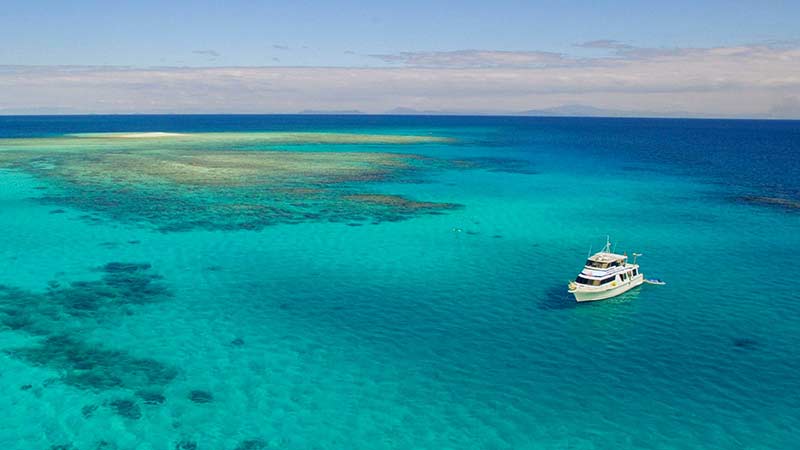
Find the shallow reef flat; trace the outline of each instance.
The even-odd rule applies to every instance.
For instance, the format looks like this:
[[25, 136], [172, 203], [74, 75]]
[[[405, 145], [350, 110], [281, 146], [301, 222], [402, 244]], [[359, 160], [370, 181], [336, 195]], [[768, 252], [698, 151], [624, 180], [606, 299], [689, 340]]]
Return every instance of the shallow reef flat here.
[[[402, 181], [421, 171], [441, 169], [447, 162], [408, 153], [356, 151], [336, 151], [335, 144], [410, 144], [426, 142], [448, 142], [444, 138], [419, 136], [319, 133], [204, 133], [194, 134], [105, 133], [64, 136], [52, 138], [0, 140], [0, 168], [22, 170], [50, 183], [51, 190], [40, 199], [47, 203], [69, 206], [100, 213], [115, 220], [150, 224], [163, 232], [196, 229], [258, 229], [272, 224], [314, 221], [376, 223], [401, 220], [422, 214], [440, 213], [459, 206], [448, 202], [418, 201], [387, 193], [376, 193], [370, 183], [385, 181]], [[286, 151], [281, 144], [328, 144], [322, 151]]]
[[62, 177], [78, 183], [93, 183], [105, 177], [117, 183], [170, 183], [182, 185], [232, 187], [239, 186], [276, 185], [298, 181], [305, 183], [330, 184], [383, 179], [403, 169], [411, 169], [416, 158], [412, 155], [405, 155], [381, 153], [320, 152], [252, 151], [195, 151], [178, 149], [169, 151], [135, 152], [115, 152], [89, 157], [64, 157], [50, 170]]
[[238, 150], [255, 151], [284, 150], [283, 146], [344, 145], [368, 144], [373, 145], [402, 145], [453, 142], [450, 138], [430, 136], [378, 134], [332, 133], [312, 133], [308, 132], [294, 133], [277, 132], [229, 133], [175, 133], [148, 132], [144, 133], [98, 133], [74, 134], [43, 138], [24, 138], [0, 139], [0, 164], [8, 165], [18, 161], [33, 161], [57, 155], [74, 154], [87, 157], [91, 154], [137, 152], [145, 152], [149, 155], [170, 155], [182, 149], [191, 153], [219, 151], [228, 152]]
[[81, 133], [66, 135], [65, 139], [117, 140], [122, 139], [127, 140], [158, 139], [174, 142], [189, 141], [195, 143], [199, 141], [209, 142], [236, 143], [300, 144], [405, 144], [453, 142], [452, 138], [427, 135], [415, 135], [327, 132], [235, 132], [213, 133], [175, 133], [153, 132], [122, 132], [120, 133]]
[[265, 146], [288, 145], [370, 144], [374, 145], [444, 143], [455, 142], [452, 138], [428, 135], [415, 135], [319, 132], [240, 132], [194, 133], [136, 132], [120, 132], [118, 133], [81, 133], [42, 138], [28, 138], [0, 139], [0, 151], [16, 150], [58, 152], [101, 150], [119, 150], [152, 149], [156, 146], [161, 149], [231, 149], [245, 146], [258, 149]]

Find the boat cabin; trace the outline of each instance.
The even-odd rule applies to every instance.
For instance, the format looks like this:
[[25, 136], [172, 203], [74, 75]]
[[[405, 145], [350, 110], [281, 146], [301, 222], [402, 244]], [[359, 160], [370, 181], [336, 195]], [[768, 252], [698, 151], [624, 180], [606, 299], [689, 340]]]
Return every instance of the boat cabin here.
[[602, 252], [604, 253], [598, 253], [590, 257], [584, 265], [589, 268], [602, 269], [606, 269], [623, 266], [626, 264], [627, 257], [628, 256]]
[[582, 274], [577, 276], [575, 283], [590, 286], [601, 286], [615, 281], [622, 282], [627, 282], [639, 275], [638, 269], [638, 265], [636, 266], [628, 266], [628, 270], [624, 270], [604, 277], [593, 277], [585, 276]]
[[642, 255], [634, 253], [633, 264], [629, 263], [627, 253], [617, 254], [612, 251], [610, 239], [608, 237], [603, 250], [590, 256], [586, 261], [585, 266], [576, 279], [568, 283], [568, 292], [574, 294], [577, 302], [599, 300], [616, 296], [642, 284], [643, 276], [639, 271], [639, 266], [636, 262], [636, 258]]

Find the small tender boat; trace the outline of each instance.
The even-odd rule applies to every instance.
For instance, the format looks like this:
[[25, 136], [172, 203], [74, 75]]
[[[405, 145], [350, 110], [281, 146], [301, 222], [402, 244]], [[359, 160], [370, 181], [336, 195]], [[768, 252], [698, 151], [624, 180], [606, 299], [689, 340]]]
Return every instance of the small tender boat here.
[[635, 258], [642, 255], [634, 253], [634, 262], [629, 264], [627, 254], [616, 254], [612, 252], [610, 241], [607, 237], [606, 245], [602, 251], [589, 257], [584, 268], [574, 281], [570, 282], [568, 286], [568, 292], [574, 295], [577, 302], [601, 300], [610, 298], [621, 294], [644, 283], [644, 277], [640, 270]]
[[658, 279], [644, 279], [644, 283], [646, 283], [656, 285], [666, 285], [666, 282], [662, 280]]

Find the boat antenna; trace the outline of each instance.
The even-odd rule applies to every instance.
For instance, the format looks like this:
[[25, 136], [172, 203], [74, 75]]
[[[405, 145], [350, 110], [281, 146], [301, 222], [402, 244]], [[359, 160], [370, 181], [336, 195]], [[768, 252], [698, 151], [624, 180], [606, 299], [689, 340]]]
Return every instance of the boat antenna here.
[[587, 256], [587, 260], [590, 256], [591, 257], [592, 248], [592, 244], [590, 244], [590, 248]]
[[609, 235], [607, 235], [607, 239], [605, 247], [603, 251], [606, 252], [610, 252], [611, 250], [611, 246], [610, 239]]
[[636, 261], [637, 257], [644, 255], [640, 253], [633, 253], [634, 259], [633, 264], [636, 264]]

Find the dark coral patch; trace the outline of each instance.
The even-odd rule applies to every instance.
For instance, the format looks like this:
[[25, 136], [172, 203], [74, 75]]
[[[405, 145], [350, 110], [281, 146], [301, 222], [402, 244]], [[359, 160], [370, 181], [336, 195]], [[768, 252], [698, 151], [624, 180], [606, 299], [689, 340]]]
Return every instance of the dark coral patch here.
[[182, 440], [175, 444], [175, 450], [196, 450], [198, 446], [197, 447], [197, 443], [194, 441], [188, 440]]
[[[412, 200], [399, 195], [367, 193], [346, 194], [341, 198], [346, 201], [342, 206], [348, 208], [355, 208], [360, 212], [358, 217], [349, 219], [368, 220], [372, 220], [372, 224], [379, 224], [383, 222], [397, 222], [421, 215], [438, 215], [444, 211], [460, 209], [462, 205], [451, 203], [429, 202]], [[332, 222], [342, 221], [335, 217], [328, 220]]]
[[189, 393], [188, 397], [192, 402], [197, 403], [209, 403], [213, 401], [213, 395], [209, 392], [201, 390], [194, 390]]
[[61, 214], [66, 213], [66, 211], [62, 209], [60, 209], [50, 210], [49, 214]]
[[167, 400], [163, 394], [157, 392], [146, 390], [140, 390], [135, 393], [145, 404], [152, 405], [158, 405], [162, 404]]
[[151, 268], [151, 265], [147, 263], [132, 263], [114, 262], [110, 262], [99, 269], [107, 273], [132, 273], [136, 272], [145, 271]]
[[46, 302], [43, 295], [33, 293], [16, 288], [5, 286], [0, 286], [0, 323], [4, 328], [16, 331], [21, 331], [36, 335], [48, 334], [51, 329], [50, 325], [59, 318], [60, 308], [56, 305], [51, 305]]
[[241, 338], [234, 338], [230, 343], [231, 345], [236, 346], [243, 346], [245, 343], [243, 339]]
[[759, 205], [768, 206], [779, 208], [789, 211], [800, 211], [800, 201], [778, 197], [756, 196], [743, 196], [738, 198], [738, 200], [747, 203]]
[[251, 439], [249, 440], [245, 440], [239, 443], [235, 448], [235, 450], [261, 450], [268, 447], [268, 443], [261, 439]]
[[127, 399], [118, 399], [110, 402], [109, 405], [112, 410], [118, 415], [125, 418], [133, 420], [139, 420], [142, 416], [141, 409], [135, 401]]
[[97, 409], [98, 405], [93, 404], [89, 404], [82, 407], [81, 412], [84, 418], [90, 418]]
[[57, 321], [64, 315], [84, 317], [90, 316], [101, 319], [112, 313], [119, 312], [121, 307], [127, 305], [151, 303], [170, 296], [168, 289], [159, 282], [161, 277], [149, 272], [149, 264], [111, 263], [100, 269], [105, 272], [101, 280], [72, 282], [69, 286], [63, 287], [56, 281], [48, 282], [48, 289], [41, 294], [5, 286], [0, 286], [0, 323], [9, 329], [25, 331], [35, 335], [49, 334], [52, 322]]
[[759, 346], [759, 342], [757, 340], [749, 338], [737, 338], [733, 339], [733, 343], [734, 347], [745, 349], [751, 349], [755, 348]]
[[532, 163], [526, 160], [509, 158], [493, 157], [476, 157], [474, 158], [463, 158], [450, 161], [454, 167], [462, 169], [479, 169], [491, 172], [496, 172], [522, 174], [526, 174], [531, 175], [540, 173], [534, 167]]
[[57, 370], [63, 374], [61, 378], [63, 382], [83, 389], [100, 390], [115, 388], [127, 388], [134, 389], [164, 385], [172, 381], [177, 374], [176, 370], [155, 360], [147, 358], [138, 358], [121, 351], [104, 349], [101, 345], [85, 343], [77, 338], [66, 335], [55, 335], [44, 338], [38, 345], [8, 350], [7, 354], [36, 366], [49, 367]]

